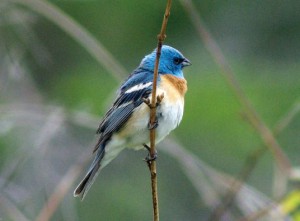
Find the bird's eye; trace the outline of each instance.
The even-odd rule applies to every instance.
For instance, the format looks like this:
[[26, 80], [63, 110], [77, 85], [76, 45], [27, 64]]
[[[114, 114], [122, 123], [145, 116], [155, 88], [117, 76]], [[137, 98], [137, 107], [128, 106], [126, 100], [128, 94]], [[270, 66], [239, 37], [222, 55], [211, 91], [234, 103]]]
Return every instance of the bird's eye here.
[[181, 64], [184, 60], [183, 58], [174, 58], [173, 61], [175, 65], [177, 65]]

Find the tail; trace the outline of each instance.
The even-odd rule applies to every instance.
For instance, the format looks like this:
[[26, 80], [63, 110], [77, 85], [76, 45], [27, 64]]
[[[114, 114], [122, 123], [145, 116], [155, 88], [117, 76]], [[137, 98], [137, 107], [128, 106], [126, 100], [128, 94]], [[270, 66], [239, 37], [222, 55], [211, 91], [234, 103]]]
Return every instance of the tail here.
[[97, 154], [90, 167], [87, 173], [84, 178], [79, 184], [74, 191], [73, 195], [75, 196], [73, 197], [80, 197], [82, 201], [90, 188], [95, 180], [100, 171], [99, 171], [101, 164], [100, 164], [105, 154], [104, 145], [98, 149]]

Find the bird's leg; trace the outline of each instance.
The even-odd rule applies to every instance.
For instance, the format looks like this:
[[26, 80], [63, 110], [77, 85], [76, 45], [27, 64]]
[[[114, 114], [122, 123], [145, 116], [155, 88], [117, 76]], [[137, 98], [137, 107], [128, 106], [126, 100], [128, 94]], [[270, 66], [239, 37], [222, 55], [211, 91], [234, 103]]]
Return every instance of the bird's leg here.
[[[157, 119], [152, 125], [149, 121], [148, 125], [148, 129], [150, 130], [155, 129], [158, 125]], [[151, 109], [154, 108], [152, 106], [149, 98], [143, 98], [143, 102]]]
[[144, 103], [151, 109], [158, 107], [162, 101], [164, 97], [164, 93], [163, 93], [159, 95], [157, 95], [156, 103], [155, 106], [152, 106], [151, 102], [149, 98], [142, 98]]
[[[143, 98], [143, 102], [151, 109], [153, 108], [157, 108], [160, 104], [162, 101], [164, 97], [164, 93], [163, 93], [159, 95], [157, 95], [156, 103], [154, 107], [152, 105], [149, 98]], [[148, 125], [148, 129], [150, 130], [154, 129], [158, 127], [158, 122], [157, 120], [153, 123], [151, 125], [149, 121]]]
[[151, 155], [151, 149], [147, 144], [143, 144], [144, 147], [148, 150], [148, 154], [145, 158], [144, 160], [145, 160], [148, 164], [152, 162], [150, 161], [152, 161], [156, 160], [157, 156], [157, 152], [155, 149], [155, 153], [153, 157]]

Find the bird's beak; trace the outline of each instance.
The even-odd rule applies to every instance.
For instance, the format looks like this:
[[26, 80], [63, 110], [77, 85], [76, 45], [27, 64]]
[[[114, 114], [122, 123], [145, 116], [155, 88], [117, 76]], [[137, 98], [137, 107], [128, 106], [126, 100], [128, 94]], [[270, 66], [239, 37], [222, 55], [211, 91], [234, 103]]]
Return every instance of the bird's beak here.
[[182, 63], [182, 67], [190, 66], [191, 64], [191, 62], [187, 59], [185, 58]]

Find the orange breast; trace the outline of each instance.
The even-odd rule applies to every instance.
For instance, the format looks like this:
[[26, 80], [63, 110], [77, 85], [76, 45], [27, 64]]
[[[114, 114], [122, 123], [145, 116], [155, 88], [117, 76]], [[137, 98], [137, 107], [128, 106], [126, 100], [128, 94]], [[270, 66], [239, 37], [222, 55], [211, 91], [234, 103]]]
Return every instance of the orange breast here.
[[165, 91], [168, 95], [168, 97], [171, 102], [175, 102], [184, 98], [184, 96], [187, 90], [187, 83], [185, 79], [181, 79], [174, 76], [170, 74], [163, 74], [165, 75], [161, 75], [161, 82], [159, 88], [160, 88]]

